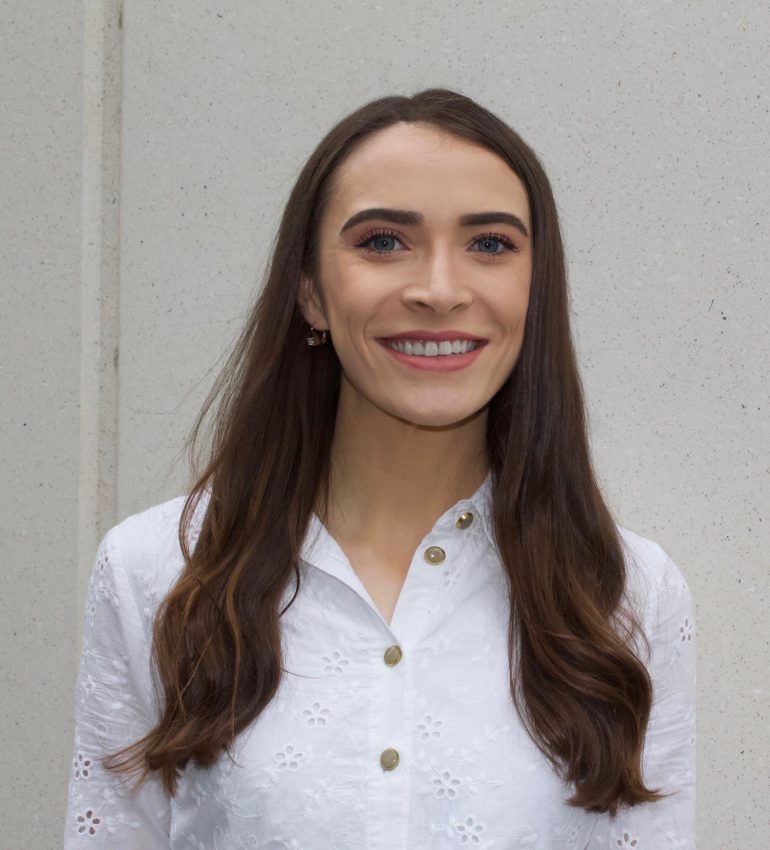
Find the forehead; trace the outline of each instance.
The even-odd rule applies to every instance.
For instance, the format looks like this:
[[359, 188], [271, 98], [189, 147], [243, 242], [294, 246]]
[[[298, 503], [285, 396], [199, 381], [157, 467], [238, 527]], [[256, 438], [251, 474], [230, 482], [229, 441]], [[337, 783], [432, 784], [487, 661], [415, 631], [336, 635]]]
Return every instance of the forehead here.
[[345, 216], [364, 205], [408, 208], [424, 212], [426, 217], [454, 219], [459, 214], [485, 209], [506, 209], [517, 214], [528, 223], [528, 200], [524, 185], [505, 160], [490, 150], [429, 125], [402, 122], [374, 133], [365, 139], [335, 171], [327, 212], [334, 219]]

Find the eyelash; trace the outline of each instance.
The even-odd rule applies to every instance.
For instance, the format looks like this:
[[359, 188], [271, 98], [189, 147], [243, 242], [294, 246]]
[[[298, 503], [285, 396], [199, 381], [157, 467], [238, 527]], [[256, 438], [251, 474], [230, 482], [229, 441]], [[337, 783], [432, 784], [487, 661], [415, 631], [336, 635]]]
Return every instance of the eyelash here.
[[[395, 231], [388, 229], [377, 229], [370, 231], [353, 246], [379, 255], [396, 253], [393, 251], [380, 251], [371, 247], [367, 247], [369, 242], [373, 241], [375, 238], [388, 237], [403, 241], [401, 236]], [[489, 240], [498, 241], [511, 251], [516, 252], [519, 248], [506, 236], [499, 233], [490, 232], [482, 234], [474, 238], [474, 243], [485, 240]], [[485, 252], [478, 252], [490, 257], [501, 257], [505, 252], [498, 252], [491, 254]]]

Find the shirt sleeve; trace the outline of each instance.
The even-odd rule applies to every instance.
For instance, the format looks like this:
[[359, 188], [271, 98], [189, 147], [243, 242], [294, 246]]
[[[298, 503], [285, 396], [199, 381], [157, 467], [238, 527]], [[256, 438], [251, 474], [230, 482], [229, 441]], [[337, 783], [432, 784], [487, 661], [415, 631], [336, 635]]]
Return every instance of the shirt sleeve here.
[[654, 802], [623, 808], [615, 816], [601, 815], [596, 823], [587, 850], [610, 848], [625, 850], [695, 850], [696, 724], [696, 657], [694, 601], [688, 586], [678, 567], [666, 554], [661, 577], [648, 609], [646, 632], [650, 640], [649, 672], [653, 683], [653, 704], [643, 752], [643, 771], [646, 787], [673, 795]]
[[101, 758], [141, 738], [152, 728], [157, 720], [151, 685], [147, 625], [139, 609], [116, 544], [116, 526], [106, 534], [100, 543], [90, 577], [79, 670], [74, 695], [75, 732], [64, 835], [64, 850], [85, 848], [111, 850], [169, 850], [170, 802], [156, 774], [150, 774], [139, 792], [132, 792], [130, 778], [106, 770], [100, 762]]

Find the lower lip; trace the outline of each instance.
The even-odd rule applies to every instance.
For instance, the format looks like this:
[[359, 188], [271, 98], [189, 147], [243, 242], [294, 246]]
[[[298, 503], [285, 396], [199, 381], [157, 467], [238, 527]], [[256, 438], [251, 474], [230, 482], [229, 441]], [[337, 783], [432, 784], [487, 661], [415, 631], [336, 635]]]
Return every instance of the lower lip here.
[[379, 340], [387, 352], [397, 360], [419, 370], [444, 372], [460, 370], [467, 367], [475, 361], [485, 346], [485, 341], [471, 351], [463, 354], [427, 356], [411, 355], [401, 352], [389, 346], [385, 340]]

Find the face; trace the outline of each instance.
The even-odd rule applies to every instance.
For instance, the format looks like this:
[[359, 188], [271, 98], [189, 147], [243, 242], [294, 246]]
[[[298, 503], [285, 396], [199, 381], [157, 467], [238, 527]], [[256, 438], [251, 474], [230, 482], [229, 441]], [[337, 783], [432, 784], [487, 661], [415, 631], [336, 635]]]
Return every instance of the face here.
[[417, 425], [444, 426], [462, 422], [482, 413], [513, 370], [521, 348], [530, 289], [532, 266], [530, 211], [525, 187], [504, 160], [489, 150], [447, 134], [431, 126], [401, 122], [368, 137], [336, 171], [329, 201], [320, 221], [318, 280], [302, 279], [297, 301], [305, 319], [317, 330], [327, 329], [342, 368], [341, 402], [370, 413], [372, 406], [388, 415]]

